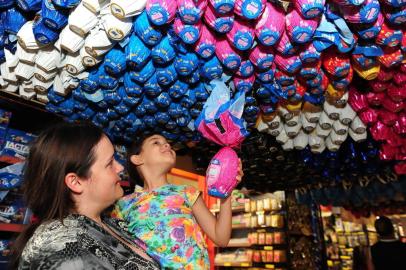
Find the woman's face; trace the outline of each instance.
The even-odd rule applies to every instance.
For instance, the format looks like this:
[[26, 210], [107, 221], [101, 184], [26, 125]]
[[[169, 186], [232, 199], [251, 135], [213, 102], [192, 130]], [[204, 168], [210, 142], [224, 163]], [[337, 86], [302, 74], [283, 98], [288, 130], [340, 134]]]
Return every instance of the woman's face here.
[[112, 204], [123, 196], [123, 190], [120, 184], [120, 180], [119, 173], [123, 170], [123, 166], [114, 159], [114, 148], [109, 139], [104, 135], [95, 148], [95, 161], [90, 170], [90, 176], [88, 180], [87, 197], [95, 204], [106, 208]]

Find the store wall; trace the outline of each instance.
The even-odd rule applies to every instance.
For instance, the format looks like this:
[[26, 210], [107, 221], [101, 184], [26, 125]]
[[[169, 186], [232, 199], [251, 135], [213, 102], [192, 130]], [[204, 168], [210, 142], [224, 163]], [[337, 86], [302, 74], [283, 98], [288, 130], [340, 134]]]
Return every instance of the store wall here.
[[196, 169], [196, 168], [193, 163], [192, 160], [191, 156], [187, 155], [179, 156], [178, 154], [177, 158], [176, 165], [175, 167], [182, 170], [197, 174], [201, 174], [201, 172], [197, 172]]
[[179, 185], [187, 185], [192, 186], [198, 189], [199, 187], [198, 182], [199, 181], [190, 179], [183, 177], [177, 176], [172, 174], [168, 174], [168, 182], [172, 184]]

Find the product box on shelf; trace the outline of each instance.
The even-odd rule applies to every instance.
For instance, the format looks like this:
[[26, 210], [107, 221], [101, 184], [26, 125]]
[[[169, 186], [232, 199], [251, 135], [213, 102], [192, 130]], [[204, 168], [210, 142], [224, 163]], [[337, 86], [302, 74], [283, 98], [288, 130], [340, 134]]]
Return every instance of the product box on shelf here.
[[9, 260], [9, 257], [11, 253], [11, 248], [13, 244], [13, 241], [8, 239], [0, 239], [0, 269], [3, 269], [2, 266], [7, 264]]
[[0, 169], [0, 223], [5, 223], [20, 224], [25, 223], [26, 213], [27, 210], [24, 205], [21, 192], [19, 189], [22, 184], [22, 171], [24, 166], [24, 162], [20, 162]]
[[14, 191], [9, 191], [3, 200], [1, 201], [0, 206], [0, 223], [21, 224], [23, 225], [26, 214], [26, 210], [27, 210], [23, 202], [22, 194], [18, 192]]
[[[13, 164], [6, 167], [0, 169], [0, 191], [6, 191], [21, 187], [22, 181], [22, 172], [24, 164], [24, 162], [20, 162], [20, 163]], [[2, 197], [0, 194], [0, 202]]]
[[[250, 201], [247, 197], [246, 199], [244, 195], [241, 191], [237, 190], [233, 190], [231, 197], [232, 201], [232, 207], [233, 211], [237, 212], [242, 211], [243, 213], [244, 209], [244, 204]], [[215, 204], [213, 206], [212, 204], [211, 211], [214, 212], [218, 212], [220, 207], [220, 199], [217, 199]]]
[[118, 163], [119, 163], [124, 166], [126, 165], [126, 156], [127, 150], [125, 146], [123, 145], [119, 145], [115, 144], [114, 146], [115, 150], [114, 157]]
[[12, 113], [8, 111], [1, 109], [0, 110], [0, 149], [2, 149], [4, 145], [7, 133], [7, 131], [11, 117]]
[[29, 144], [36, 136], [30, 133], [18, 130], [12, 129], [8, 129], [4, 145], [0, 153], [0, 162], [15, 163], [24, 160], [27, 156], [29, 152]]
[[[232, 230], [230, 242], [227, 247], [216, 247], [215, 260], [215, 265], [223, 269], [222, 267], [232, 267], [232, 269], [249, 269], [254, 270], [273, 269], [284, 270], [288, 263], [287, 241], [288, 239], [285, 226], [286, 221], [285, 200], [283, 192], [268, 193], [259, 195], [251, 195], [245, 192], [243, 197], [233, 198], [234, 203], [232, 207], [233, 212], [232, 221]], [[211, 209], [215, 214], [217, 211], [217, 204]]]
[[1, 109], [0, 110], [0, 130], [6, 130], [8, 127], [12, 114], [11, 112]]

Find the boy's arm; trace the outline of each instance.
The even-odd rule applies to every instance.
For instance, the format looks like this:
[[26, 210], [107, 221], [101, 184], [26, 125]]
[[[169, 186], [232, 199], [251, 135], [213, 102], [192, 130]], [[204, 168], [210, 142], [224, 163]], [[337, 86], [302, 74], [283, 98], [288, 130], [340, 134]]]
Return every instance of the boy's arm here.
[[[220, 206], [220, 211], [216, 218], [209, 210], [205, 204], [201, 196], [199, 196], [192, 208], [194, 216], [199, 224], [203, 230], [214, 243], [219, 246], [223, 247], [227, 246], [230, 239], [232, 227], [232, 219], [231, 200], [231, 196], [225, 199], [221, 199]], [[240, 182], [243, 176], [242, 166], [240, 161], [239, 173], [237, 177], [237, 181]]]
[[211, 213], [205, 204], [201, 196], [200, 195], [196, 202], [193, 206], [192, 210], [195, 217], [197, 221], [203, 230], [214, 243], [219, 246], [223, 247], [227, 246], [230, 238], [231, 232], [231, 221], [232, 217], [231, 204], [231, 197], [221, 200], [220, 211], [217, 218]]

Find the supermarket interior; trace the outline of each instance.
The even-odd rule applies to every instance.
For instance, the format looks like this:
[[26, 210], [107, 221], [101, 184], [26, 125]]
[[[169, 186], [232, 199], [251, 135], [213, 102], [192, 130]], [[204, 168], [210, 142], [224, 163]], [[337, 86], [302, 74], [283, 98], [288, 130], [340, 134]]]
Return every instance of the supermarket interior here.
[[[134, 165], [129, 148], [138, 138], [158, 134], [176, 151], [176, 162], [167, 175], [169, 185], [194, 187], [216, 221], [222, 224], [229, 213], [224, 205], [231, 201], [231, 235], [227, 245], [215, 244], [200, 217], [193, 212], [192, 218], [204, 231], [203, 254], [209, 254], [203, 265], [188, 264], [186, 257], [175, 259], [169, 255], [163, 260], [145, 241], [143, 249], [162, 269], [339, 270], [391, 270], [406, 269], [406, 0], [0, 0], [0, 269], [8, 269], [17, 238], [33, 224], [42, 224], [41, 213], [33, 213], [27, 205], [27, 162], [31, 147], [41, 133], [54, 125], [88, 123], [105, 133], [115, 148], [114, 159], [125, 168], [119, 175], [124, 195], [136, 194], [136, 182], [129, 174], [129, 166]], [[153, 268], [127, 268], [114, 264], [95, 269], [157, 269]], [[68, 268], [47, 268], [46, 264], [28, 269], [72, 269]], [[182, 250], [178, 245], [172, 249], [173, 256]], [[196, 212], [193, 202], [188, 209]], [[383, 234], [383, 225], [390, 233]], [[120, 240], [113, 230], [110, 234]]]

